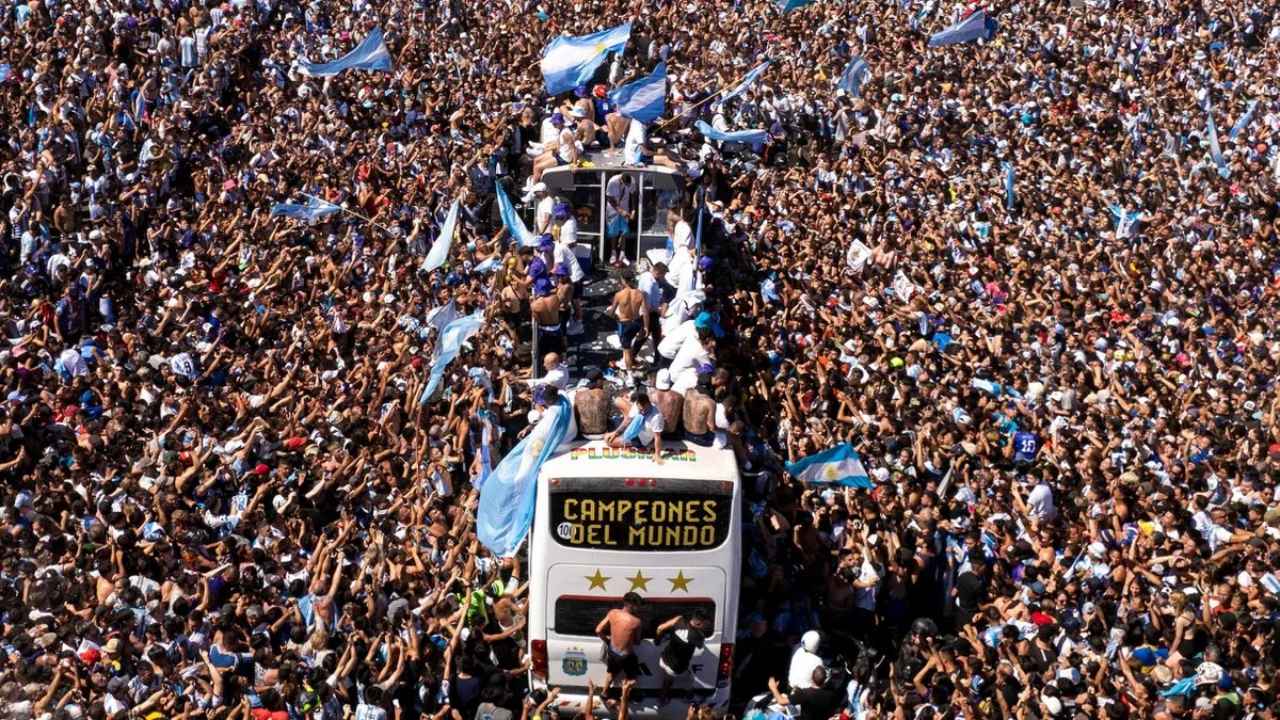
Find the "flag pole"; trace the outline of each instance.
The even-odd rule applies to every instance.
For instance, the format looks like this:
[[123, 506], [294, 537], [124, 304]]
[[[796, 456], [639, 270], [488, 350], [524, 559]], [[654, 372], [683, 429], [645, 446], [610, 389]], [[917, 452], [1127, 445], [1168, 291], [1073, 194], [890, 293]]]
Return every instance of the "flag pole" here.
[[[725, 87], [721, 87], [718, 91], [690, 107], [683, 110], [679, 113], [666, 121], [657, 125], [654, 129], [659, 130], [678, 119], [683, 115], [722, 95], [725, 91]], [[735, 81], [728, 86], [735, 87], [741, 83], [755, 68], [751, 68]]]

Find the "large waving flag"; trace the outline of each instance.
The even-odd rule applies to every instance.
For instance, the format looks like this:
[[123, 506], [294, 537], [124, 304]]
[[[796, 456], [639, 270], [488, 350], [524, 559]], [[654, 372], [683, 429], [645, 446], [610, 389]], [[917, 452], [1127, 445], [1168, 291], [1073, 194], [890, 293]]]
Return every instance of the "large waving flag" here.
[[617, 107], [620, 115], [647, 123], [653, 123], [664, 114], [667, 85], [666, 63], [658, 63], [652, 74], [616, 89], [609, 94], [609, 98]]
[[596, 69], [604, 62], [607, 52], [622, 52], [630, 38], [631, 24], [628, 22], [613, 28], [582, 36], [558, 36], [544, 50], [540, 64], [547, 92], [553, 95], [571, 90], [580, 84], [589, 82]]
[[704, 121], [699, 120], [694, 125], [708, 140], [724, 142], [737, 142], [755, 145], [764, 143], [768, 138], [768, 131], [763, 129], [755, 129], [725, 132], [717, 130]]
[[270, 215], [274, 217], [282, 216], [309, 222], [314, 222], [341, 211], [341, 207], [314, 196], [307, 195], [308, 200], [305, 204], [291, 203], [277, 203], [271, 206]]
[[428, 385], [420, 397], [419, 404], [433, 396], [438, 388], [446, 368], [460, 353], [464, 342], [481, 329], [484, 323], [484, 314], [481, 310], [474, 313], [455, 320], [449, 323], [440, 334], [436, 350], [436, 356], [431, 369]]
[[567, 437], [572, 414], [568, 399], [562, 396], [555, 407], [548, 410], [526, 438], [516, 445], [500, 462], [485, 481], [481, 489], [476, 521], [477, 536], [481, 543], [498, 557], [509, 557], [515, 554], [531, 526], [536, 498], [537, 476], [541, 467]]
[[805, 483], [820, 485], [836, 485], [871, 489], [873, 485], [857, 453], [849, 443], [843, 443], [827, 450], [801, 459], [793, 463], [786, 463], [787, 471]]
[[460, 201], [455, 199], [441, 228], [440, 233], [424, 260], [421, 269], [428, 272], [443, 266], [447, 260], [455, 233]]
[[459, 317], [454, 300], [451, 300], [445, 305], [437, 307], [428, 312], [425, 318], [425, 324], [434, 328], [438, 333], [442, 333], [447, 326]]
[[853, 57], [843, 71], [837, 85], [851, 96], [856, 97], [861, 97], [861, 88], [869, 73], [869, 65], [860, 57]]
[[928, 42], [928, 47], [940, 47], [955, 44], [965, 43], [980, 39], [986, 40], [994, 35], [996, 28], [996, 23], [984, 10], [978, 9], [950, 27], [933, 35]]
[[538, 243], [538, 236], [528, 229], [517, 213], [516, 209], [507, 195], [501, 183], [496, 183], [496, 192], [502, 221], [508, 233], [516, 243], [522, 246], [536, 247]]
[[381, 28], [375, 28], [356, 48], [337, 60], [326, 63], [316, 63], [300, 62], [300, 72], [312, 77], [327, 77], [336, 75], [346, 70], [392, 71], [393, 67], [389, 51], [384, 41]]
[[747, 73], [739, 83], [731, 89], [723, 94], [717, 102], [721, 104], [727, 103], [731, 99], [743, 93], [753, 85], [770, 65], [770, 61], [766, 60]]

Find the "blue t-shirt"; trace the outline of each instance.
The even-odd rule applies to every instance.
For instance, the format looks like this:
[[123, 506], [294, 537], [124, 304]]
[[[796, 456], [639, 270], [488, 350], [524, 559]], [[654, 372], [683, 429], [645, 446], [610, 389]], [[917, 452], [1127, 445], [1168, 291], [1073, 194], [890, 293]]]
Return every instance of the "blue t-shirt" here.
[[1034, 433], [1028, 432], [1019, 432], [1014, 435], [1014, 448], [1015, 452], [1014, 457], [1015, 462], [1030, 462], [1034, 460], [1038, 449], [1038, 438]]

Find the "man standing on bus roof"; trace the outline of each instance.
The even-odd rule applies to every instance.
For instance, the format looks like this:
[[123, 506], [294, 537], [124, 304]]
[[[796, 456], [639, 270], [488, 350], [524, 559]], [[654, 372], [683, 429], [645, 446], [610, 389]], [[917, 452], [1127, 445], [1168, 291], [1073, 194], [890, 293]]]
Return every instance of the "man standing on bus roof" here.
[[687, 621], [683, 616], [677, 615], [658, 627], [655, 633], [659, 642], [665, 642], [659, 660], [659, 665], [664, 674], [662, 691], [659, 701], [659, 705], [665, 705], [670, 699], [669, 694], [675, 679], [690, 675], [691, 663], [694, 654], [705, 646], [705, 640], [712, 630], [710, 620], [704, 610], [697, 608], [691, 614]]
[[607, 672], [603, 691], [607, 693], [613, 682], [620, 674], [626, 679], [636, 679], [639, 675], [639, 662], [634, 650], [641, 638], [642, 623], [639, 613], [643, 604], [642, 598], [636, 592], [628, 592], [623, 598], [622, 607], [609, 610], [604, 619], [597, 625], [596, 633], [606, 645], [606, 668]]
[[642, 330], [646, 335], [649, 329], [649, 313], [644, 294], [636, 287], [636, 279], [633, 271], [627, 270], [622, 273], [623, 288], [616, 292], [612, 303], [606, 312], [616, 317], [618, 338], [623, 354], [621, 369], [627, 373], [635, 369], [635, 350], [643, 340]]
[[662, 464], [662, 433], [665, 427], [663, 415], [653, 404], [645, 392], [636, 391], [629, 402], [625, 399], [619, 399], [619, 407], [623, 414], [623, 419], [618, 428], [606, 435], [605, 440], [609, 446], [615, 448], [632, 447], [641, 449], [652, 445], [654, 450], [654, 461]]

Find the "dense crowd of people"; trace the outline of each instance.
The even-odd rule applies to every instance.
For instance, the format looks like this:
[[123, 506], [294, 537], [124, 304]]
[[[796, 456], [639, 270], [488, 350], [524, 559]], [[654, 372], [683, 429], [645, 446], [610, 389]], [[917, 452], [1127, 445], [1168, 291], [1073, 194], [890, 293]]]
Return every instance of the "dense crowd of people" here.
[[[1211, 1], [1044, 0], [987, 7], [999, 26], [990, 40], [929, 49], [928, 36], [973, 9], [959, 4], [822, 0], [786, 13], [770, 2], [602, 0], [569, 4], [310, 0], [14, 2], [0, 12], [0, 322], [0, 525], [0, 712], [17, 720], [530, 718], [556, 713], [555, 695], [528, 694], [521, 562], [493, 558], [474, 538], [479, 483], [547, 398], [541, 387], [579, 381], [556, 354], [529, 384], [529, 312], [547, 332], [544, 352], [582, 323], [582, 271], [571, 246], [577, 217], [536, 180], [611, 144], [635, 160], [678, 167], [690, 182], [669, 220], [675, 256], [655, 270], [618, 245], [590, 271], [631, 265], [614, 309], [627, 358], [607, 375], [685, 399], [684, 431], [737, 453], [749, 507], [732, 713], [750, 716], [790, 708], [804, 720], [962, 718], [1275, 718], [1280, 716], [1280, 433], [1277, 429], [1280, 297], [1280, 27], [1270, 6]], [[552, 37], [593, 31], [631, 20], [628, 48], [577, 91], [547, 98], [536, 60]], [[860, 452], [875, 489], [804, 486], [782, 465], [847, 440]], [[606, 92], [663, 62], [669, 74], [666, 118], [644, 131], [611, 114]], [[395, 69], [309, 78], [298, 63], [337, 58], [377, 26], [383, 28]], [[430, 395], [426, 391], [441, 318], [479, 313], [487, 319]], [[516, 248], [499, 221], [496, 186], [534, 205], [538, 248]], [[460, 234], [445, 268], [421, 269], [452, 201], [461, 200]], [[272, 206], [310, 194], [345, 208], [313, 224], [271, 215]], [[724, 130], [768, 129], [763, 148], [704, 142], [695, 121]], [[609, 188], [610, 233], [627, 237], [629, 187]], [[758, 82], [724, 104], [714, 98], [768, 58]], [[857, 93], [836, 86], [855, 56], [870, 67]], [[668, 430], [646, 397], [635, 397], [649, 437]]]

